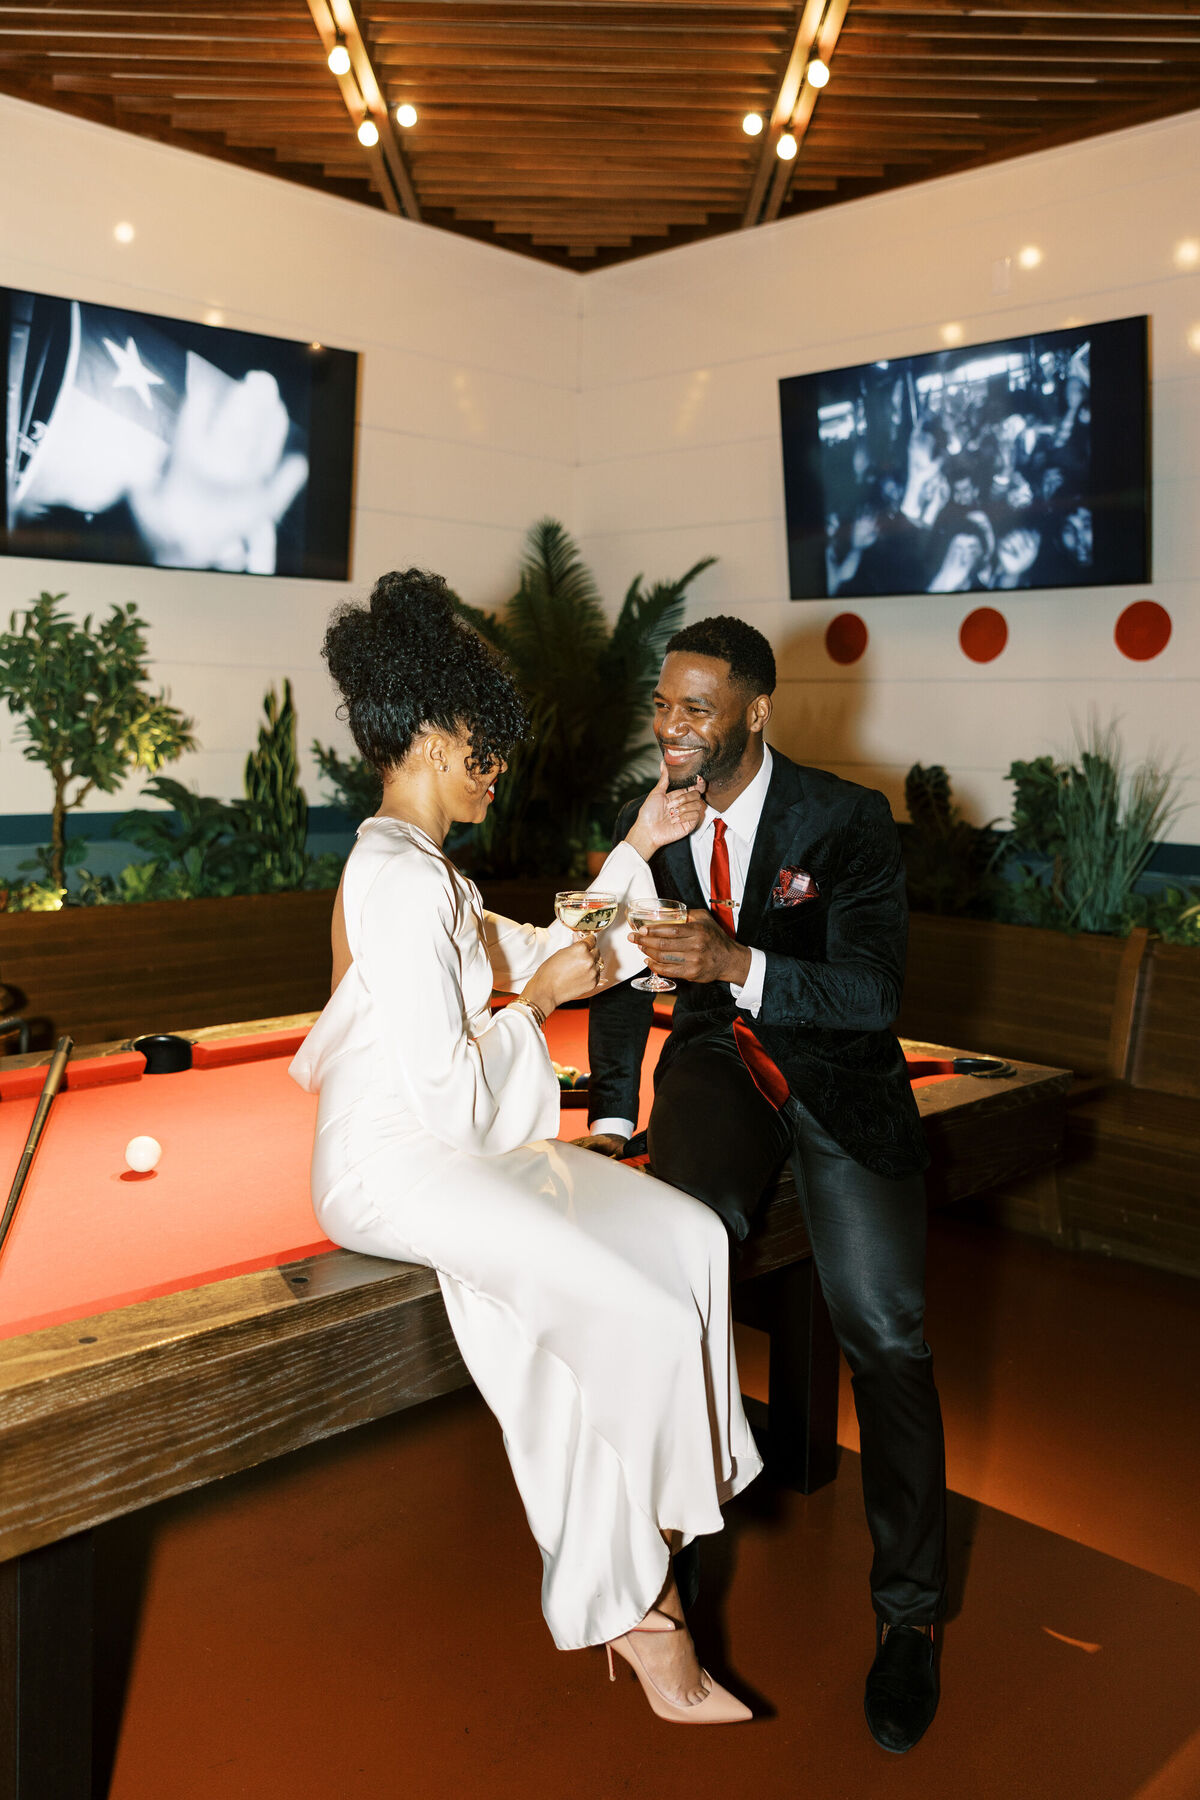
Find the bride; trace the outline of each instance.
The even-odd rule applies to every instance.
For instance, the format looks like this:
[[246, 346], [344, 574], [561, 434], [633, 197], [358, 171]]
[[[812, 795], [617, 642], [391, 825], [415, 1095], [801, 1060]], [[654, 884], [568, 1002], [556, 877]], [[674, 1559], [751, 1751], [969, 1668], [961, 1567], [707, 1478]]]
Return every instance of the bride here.
[[[492, 915], [442, 849], [451, 826], [484, 819], [508, 753], [527, 723], [513, 683], [493, 652], [458, 616], [442, 579], [413, 570], [380, 578], [367, 605], [336, 610], [323, 646], [358, 748], [384, 779], [380, 811], [361, 826], [334, 907], [332, 997], [291, 1065], [295, 1080], [320, 1096], [312, 1170], [314, 1209], [327, 1236], [351, 1250], [424, 1264], [436, 1270], [460, 1354], [497, 1420], [543, 1564], [542, 1610], [560, 1649], [605, 1644], [632, 1666], [655, 1713], [674, 1722], [719, 1723], [749, 1719], [749, 1712], [700, 1667], [684, 1620], [670, 1559], [692, 1537], [721, 1529], [721, 1503], [750, 1483], [762, 1466], [742, 1410], [731, 1331], [726, 1230], [709, 1208], [651, 1178], [557, 1139], [560, 1094], [542, 1028], [555, 1007], [632, 974], [643, 962], [621, 929], [575, 942], [561, 925], [542, 930]], [[648, 798], [629, 837], [609, 857], [595, 886], [625, 898], [653, 893], [648, 856], [693, 828], [705, 805], [699, 794], [667, 794], [664, 779]], [[489, 1003], [494, 986], [520, 996], [494, 1015]]]

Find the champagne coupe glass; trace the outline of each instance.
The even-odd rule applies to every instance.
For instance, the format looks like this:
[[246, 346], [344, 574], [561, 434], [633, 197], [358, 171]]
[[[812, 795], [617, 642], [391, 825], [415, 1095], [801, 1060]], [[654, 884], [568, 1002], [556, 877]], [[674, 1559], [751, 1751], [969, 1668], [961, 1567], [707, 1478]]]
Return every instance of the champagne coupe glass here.
[[[657, 896], [650, 896], [630, 901], [626, 909], [629, 924], [637, 930], [653, 924], [686, 924], [688, 916], [688, 908], [685, 902]], [[676, 986], [673, 980], [648, 972], [631, 982], [631, 986], [640, 991], [659, 993], [674, 991]]]
[[563, 890], [555, 895], [555, 913], [560, 922], [570, 930], [578, 934], [597, 933], [614, 923], [620, 899], [616, 894], [591, 890]]

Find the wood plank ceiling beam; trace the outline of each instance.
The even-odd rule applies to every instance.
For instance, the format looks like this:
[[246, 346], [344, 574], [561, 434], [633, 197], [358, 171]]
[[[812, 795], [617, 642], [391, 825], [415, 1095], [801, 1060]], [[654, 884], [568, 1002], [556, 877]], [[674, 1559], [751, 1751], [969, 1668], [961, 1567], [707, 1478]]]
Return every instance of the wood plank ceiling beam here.
[[376, 146], [362, 148], [375, 184], [389, 211], [419, 221], [422, 212], [384, 91], [373, 65], [370, 50], [351, 0], [308, 0], [308, 7], [327, 58], [340, 32], [350, 56], [350, 70], [335, 78], [355, 130], [369, 116], [380, 134]]
[[763, 204], [768, 191], [777, 157], [777, 145], [795, 108], [807, 64], [810, 59], [825, 7], [825, 0], [807, 0], [795, 9], [795, 23], [792, 39], [760, 143], [757, 167], [743, 213], [742, 228], [750, 228], [760, 223]]
[[[803, 80], [787, 127], [798, 142], [797, 157], [787, 163], [776, 155], [768, 192], [761, 211], [760, 222], [767, 223], [777, 218], [797, 168], [805, 137], [818, 105], [820, 90]], [[827, 0], [815, 36], [813, 51], [829, 68], [850, 0]]]

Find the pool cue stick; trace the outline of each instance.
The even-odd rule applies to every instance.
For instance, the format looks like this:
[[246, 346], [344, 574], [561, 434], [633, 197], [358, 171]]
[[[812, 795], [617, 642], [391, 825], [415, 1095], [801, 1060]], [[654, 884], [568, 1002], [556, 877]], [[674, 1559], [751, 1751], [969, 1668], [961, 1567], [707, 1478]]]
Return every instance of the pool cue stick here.
[[73, 1048], [73, 1040], [68, 1036], [62, 1036], [58, 1041], [50, 1061], [40, 1097], [0, 1222], [0, 1254], [3, 1248], [35, 1155], [52, 1104], [63, 1081], [67, 1064]]

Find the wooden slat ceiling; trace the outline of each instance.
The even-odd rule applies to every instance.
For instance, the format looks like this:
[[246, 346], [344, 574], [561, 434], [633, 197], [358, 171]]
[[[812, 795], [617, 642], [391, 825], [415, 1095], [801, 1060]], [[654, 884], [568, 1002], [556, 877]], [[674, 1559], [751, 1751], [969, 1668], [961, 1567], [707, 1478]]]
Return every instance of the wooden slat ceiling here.
[[[1200, 106], [1200, 0], [809, 0], [799, 7], [760, 0], [533, 0], [108, 0], [0, 1], [0, 90], [383, 207], [573, 267], [586, 268]], [[325, 64], [336, 21], [356, 51], [355, 74], [339, 83]], [[358, 144], [359, 92], [373, 100], [383, 137], [374, 151]], [[819, 96], [802, 79], [812, 52], [825, 54], [832, 78]], [[418, 124], [404, 132], [382, 111], [407, 100], [419, 110]], [[774, 143], [789, 127], [800, 143], [794, 162], [780, 163]], [[754, 141], [740, 127], [746, 112], [760, 113], [768, 128]]]

